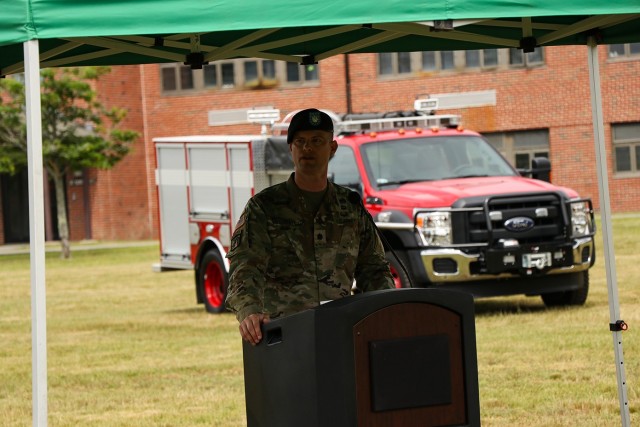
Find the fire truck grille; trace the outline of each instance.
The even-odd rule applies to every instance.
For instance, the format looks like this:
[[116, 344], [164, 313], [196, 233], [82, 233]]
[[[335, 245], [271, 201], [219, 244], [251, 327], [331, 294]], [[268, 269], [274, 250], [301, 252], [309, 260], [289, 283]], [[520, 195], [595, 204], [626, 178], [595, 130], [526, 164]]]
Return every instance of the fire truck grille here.
[[495, 197], [481, 204], [482, 210], [468, 211], [464, 212], [467, 232], [466, 236], [457, 236], [466, 243], [482, 243], [489, 242], [490, 246], [502, 240], [517, 240], [519, 244], [540, 244], [565, 240], [566, 216], [563, 212], [563, 201], [560, 195], [553, 193], [544, 193], [546, 194], [535, 195], [504, 197]]

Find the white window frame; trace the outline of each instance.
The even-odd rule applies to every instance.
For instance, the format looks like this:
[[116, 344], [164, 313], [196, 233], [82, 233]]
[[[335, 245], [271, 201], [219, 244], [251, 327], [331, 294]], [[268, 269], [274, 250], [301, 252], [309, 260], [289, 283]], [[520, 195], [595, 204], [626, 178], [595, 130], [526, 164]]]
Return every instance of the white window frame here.
[[[611, 124], [612, 151], [614, 174], [617, 177], [640, 176], [640, 170], [640, 141], [640, 122], [634, 123], [623, 123]], [[629, 152], [630, 170], [619, 171], [618, 168], [617, 148], [629, 148]], [[616, 135], [618, 129], [624, 128], [622, 127], [628, 127], [632, 129], [633, 136], [626, 138]]]

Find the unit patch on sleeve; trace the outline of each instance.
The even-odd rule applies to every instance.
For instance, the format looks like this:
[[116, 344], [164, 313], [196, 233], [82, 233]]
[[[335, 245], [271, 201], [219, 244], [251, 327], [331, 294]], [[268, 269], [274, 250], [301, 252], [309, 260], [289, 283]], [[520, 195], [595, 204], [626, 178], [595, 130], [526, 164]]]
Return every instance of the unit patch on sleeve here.
[[245, 223], [245, 217], [246, 213], [243, 212], [238, 221], [235, 228], [235, 232], [239, 231], [244, 225]]
[[246, 219], [246, 212], [243, 212], [238, 221], [235, 228], [230, 246], [230, 250], [233, 250], [239, 246], [242, 242], [245, 231]]

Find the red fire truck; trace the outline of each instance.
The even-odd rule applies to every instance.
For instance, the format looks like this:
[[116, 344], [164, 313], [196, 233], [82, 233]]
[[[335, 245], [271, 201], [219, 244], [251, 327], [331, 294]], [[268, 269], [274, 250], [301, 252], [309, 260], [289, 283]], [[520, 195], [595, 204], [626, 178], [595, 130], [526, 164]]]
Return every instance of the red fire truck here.
[[[595, 261], [593, 204], [568, 188], [555, 186], [549, 182], [550, 164], [546, 158], [535, 158], [529, 171], [515, 170], [480, 134], [461, 128], [458, 115], [433, 115], [434, 100], [418, 100], [413, 111], [359, 115], [338, 115], [326, 110], [334, 120], [339, 147], [329, 166], [329, 179], [359, 193], [377, 225], [385, 246], [397, 287], [436, 287], [468, 291], [478, 297], [520, 294], [539, 295], [547, 306], [580, 305], [586, 301], [589, 288], [589, 269]], [[228, 279], [228, 263], [225, 257], [234, 227], [248, 198], [266, 187], [286, 180], [293, 168], [285, 136], [290, 115], [273, 127], [273, 135], [233, 136], [186, 136], [155, 139], [161, 239], [161, 258], [156, 270], [195, 269], [196, 300], [212, 313], [222, 311]]]

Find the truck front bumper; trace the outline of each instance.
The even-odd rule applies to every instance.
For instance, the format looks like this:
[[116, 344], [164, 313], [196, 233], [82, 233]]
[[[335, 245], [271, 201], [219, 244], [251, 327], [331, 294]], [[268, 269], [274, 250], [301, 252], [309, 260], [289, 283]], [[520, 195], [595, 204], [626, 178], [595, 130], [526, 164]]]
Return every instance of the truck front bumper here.
[[424, 249], [419, 252], [427, 278], [432, 283], [450, 283], [534, 276], [548, 274], [557, 274], [577, 272], [587, 270], [593, 263], [595, 259], [595, 246], [592, 238], [588, 237], [575, 240], [564, 245], [553, 245], [525, 246], [514, 248], [477, 248], [473, 250], [454, 248]]

